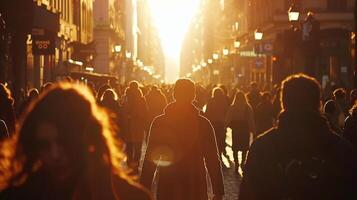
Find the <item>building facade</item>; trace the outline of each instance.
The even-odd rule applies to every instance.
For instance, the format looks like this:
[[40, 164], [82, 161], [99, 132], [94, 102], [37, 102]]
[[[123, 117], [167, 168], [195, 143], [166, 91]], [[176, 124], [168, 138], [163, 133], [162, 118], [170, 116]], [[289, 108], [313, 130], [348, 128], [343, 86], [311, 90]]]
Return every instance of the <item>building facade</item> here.
[[[354, 18], [355, 0], [317, 0], [313, 1], [305, 0], [298, 1], [286, 0], [269, 1], [257, 0], [251, 0], [247, 10], [249, 32], [240, 39], [246, 52], [253, 52], [246, 63], [251, 70], [246, 76], [249, 76], [251, 80], [263, 83], [278, 83], [287, 76], [293, 73], [303, 72], [316, 77], [324, 86], [329, 82], [333, 82], [338, 85], [346, 87], [352, 87], [353, 69], [352, 48], [354, 25]], [[289, 22], [287, 12], [293, 2], [301, 14], [297, 22]], [[254, 32], [257, 28], [261, 29], [264, 35], [261, 41], [254, 41]], [[313, 19], [317, 29], [313, 32], [307, 17], [309, 12], [313, 13]], [[311, 47], [311, 42], [314, 43]], [[315, 41], [308, 41], [311, 39]]]

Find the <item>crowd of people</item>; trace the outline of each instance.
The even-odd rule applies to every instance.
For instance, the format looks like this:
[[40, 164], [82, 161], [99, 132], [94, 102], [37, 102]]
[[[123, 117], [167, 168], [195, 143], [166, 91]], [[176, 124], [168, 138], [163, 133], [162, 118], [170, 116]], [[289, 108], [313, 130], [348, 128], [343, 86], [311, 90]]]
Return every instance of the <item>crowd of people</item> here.
[[[227, 150], [227, 128], [232, 130], [232, 147], [234, 162], [234, 171], [238, 174], [239, 168], [243, 169], [242, 183], [235, 187], [240, 188], [239, 199], [357, 199], [357, 193], [353, 190], [357, 185], [357, 157], [355, 151], [357, 147], [357, 90], [347, 91], [342, 88], [336, 88], [329, 94], [323, 93], [320, 85], [314, 78], [301, 74], [286, 78], [280, 86], [261, 90], [257, 83], [251, 83], [249, 88], [244, 86], [230, 87], [222, 85], [205, 86], [188, 79], [178, 79], [174, 85], [143, 85], [135, 80], [123, 85], [80, 83], [69, 78], [57, 83], [47, 83], [39, 90], [31, 88], [23, 98], [14, 100], [7, 85], [0, 83], [0, 199], [152, 199], [165, 200], [208, 200], [207, 180], [212, 184], [213, 199], [220, 200], [225, 196], [222, 159], [229, 157]], [[241, 151], [241, 159], [237, 158]]]

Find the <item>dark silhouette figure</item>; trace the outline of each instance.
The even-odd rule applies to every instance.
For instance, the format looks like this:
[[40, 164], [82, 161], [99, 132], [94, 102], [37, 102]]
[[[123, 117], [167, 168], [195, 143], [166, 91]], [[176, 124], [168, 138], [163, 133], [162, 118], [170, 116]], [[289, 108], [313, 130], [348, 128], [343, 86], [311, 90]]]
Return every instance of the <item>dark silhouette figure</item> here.
[[226, 135], [225, 118], [229, 107], [229, 103], [227, 97], [224, 93], [224, 91], [219, 87], [217, 87], [213, 89], [212, 94], [212, 98], [208, 100], [208, 102], [206, 108], [205, 115], [210, 121], [215, 131], [216, 138], [219, 152], [219, 155], [222, 156], [222, 152], [225, 156], [226, 152], [225, 150], [226, 144]]
[[[112, 89], [108, 89], [106, 90], [105, 90], [100, 100], [100, 105], [104, 107], [111, 115], [110, 115], [112, 122], [116, 124], [118, 128], [124, 126], [124, 122], [123, 117], [121, 112], [121, 108], [118, 102], [118, 97], [116, 92]], [[123, 136], [119, 134], [118, 136], [122, 139], [123, 139]]]
[[[347, 98], [346, 91], [342, 88], [337, 88], [333, 93], [333, 101], [334, 99], [336, 103], [338, 108], [344, 115], [346, 118], [348, 115], [349, 105]], [[341, 127], [343, 124], [344, 118], [341, 122]]]
[[142, 146], [145, 136], [145, 130], [147, 122], [147, 110], [146, 103], [141, 90], [137, 81], [132, 81], [129, 86], [125, 91], [124, 101], [122, 107], [124, 120], [125, 120], [123, 129], [124, 133], [123, 132], [124, 139], [126, 143], [126, 150], [128, 158], [127, 161], [129, 166], [133, 171], [134, 174], [138, 173], [139, 161], [141, 157], [142, 150]]
[[249, 104], [253, 108], [254, 112], [260, 102], [261, 96], [259, 92], [257, 83], [256, 82], [252, 82], [250, 85], [250, 90], [247, 94], [247, 99]]
[[250, 149], [243, 175], [239, 196], [239, 200], [291, 199], [332, 199], [336, 200], [341, 199], [357, 199], [355, 190], [357, 181], [356, 173], [356, 156], [350, 144], [339, 136], [335, 134], [330, 130], [326, 120], [320, 113], [320, 85], [315, 79], [302, 74], [298, 74], [289, 77], [283, 81], [282, 88], [282, 104], [283, 110], [279, 117], [279, 122], [277, 128], [272, 129], [265, 134], [257, 138], [253, 143]]
[[151, 89], [145, 97], [148, 109], [148, 125], [150, 126], [151, 123], [154, 118], [162, 114], [163, 114], [164, 108], [166, 107], [167, 103], [166, 97], [165, 96], [157, 86], [152, 86]]
[[256, 115], [255, 117], [256, 119], [257, 135], [261, 134], [273, 127], [275, 117], [274, 112], [274, 108], [272, 103], [271, 102], [270, 92], [264, 92], [261, 98], [261, 102], [258, 105], [256, 111]]
[[33, 88], [29, 90], [26, 96], [26, 98], [24, 102], [22, 104], [20, 108], [20, 114], [23, 114], [31, 103], [31, 102], [35, 101], [38, 97], [39, 95], [39, 91], [35, 88]]
[[235, 172], [238, 172], [239, 164], [238, 155], [238, 151], [242, 151], [242, 160], [241, 165], [243, 166], [245, 162], [246, 155], [249, 148], [250, 138], [251, 132], [254, 136], [256, 131], [255, 127], [254, 116], [252, 107], [248, 103], [246, 97], [242, 91], [237, 91], [234, 100], [227, 113], [226, 120], [226, 125], [232, 129], [232, 145], [233, 155], [235, 163]]
[[[11, 95], [11, 92], [4, 84], [0, 83], [0, 120], [2, 120], [2, 123], [0, 124], [1, 128], [0, 128], [2, 132], [0, 134], [0, 140], [7, 137], [12, 134], [15, 130], [15, 126], [16, 120], [14, 106], [14, 100]], [[5, 132], [7, 129], [7, 133]]]
[[11, 139], [4, 142], [1, 146], [1, 163], [7, 163], [1, 166], [0, 184], [1, 188], [0, 199], [36, 199], [40, 200], [51, 199], [91, 199], [95, 200], [128, 199], [151, 199], [149, 193], [139, 185], [134, 183], [125, 173], [121, 165], [124, 155], [120, 150], [121, 142], [116, 140], [106, 113], [96, 106], [96, 101], [87, 88], [72, 85], [68, 83], [62, 83], [45, 91], [33, 105], [22, 121], [20, 130]]
[[352, 108], [350, 110], [350, 114], [347, 118], [345, 124], [343, 134], [345, 138], [351, 142], [355, 149], [356, 151], [357, 149], [357, 101]]
[[141, 181], [146, 188], [151, 188], [154, 177], [155, 170], [158, 168], [159, 173], [158, 177], [157, 194], [157, 200], [207, 200], [207, 188], [205, 163], [209, 174], [215, 199], [222, 199], [224, 191], [220, 161], [217, 151], [217, 147], [213, 128], [208, 120], [200, 115], [198, 110], [192, 103], [195, 96], [195, 87], [193, 82], [188, 79], [180, 79], [175, 83], [174, 90], [174, 97], [176, 101], [168, 105], [165, 109], [165, 114], [154, 119], [151, 128], [141, 176]]
[[336, 102], [334, 100], [330, 100], [326, 102], [323, 109], [324, 109], [324, 113], [327, 119], [331, 129], [336, 133], [338, 134], [342, 134], [343, 130], [342, 129], [339, 125], [340, 110], [339, 109], [337, 106]]

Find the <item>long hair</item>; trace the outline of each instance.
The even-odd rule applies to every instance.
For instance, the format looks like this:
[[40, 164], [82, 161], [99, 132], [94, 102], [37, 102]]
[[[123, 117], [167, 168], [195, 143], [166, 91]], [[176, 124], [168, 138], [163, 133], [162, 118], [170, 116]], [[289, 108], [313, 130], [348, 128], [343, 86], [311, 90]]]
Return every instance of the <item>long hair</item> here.
[[238, 106], [249, 105], [246, 98], [245, 94], [241, 91], [237, 91], [234, 97], [234, 99], [232, 103], [232, 106]]
[[28, 111], [20, 122], [20, 128], [12, 138], [1, 144], [0, 171], [1, 169], [0, 186], [3, 189], [9, 186], [23, 183], [29, 179], [30, 175], [39, 171], [43, 168], [42, 162], [38, 155], [41, 148], [41, 144], [37, 139], [37, 130], [42, 129], [49, 131], [57, 131], [58, 135], [58, 143], [62, 146], [65, 151], [66, 155], [70, 157], [70, 161], [76, 160], [70, 163], [71, 167], [85, 171], [90, 168], [105, 169], [110, 173], [112, 172], [121, 177], [126, 178], [126, 172], [122, 169], [121, 164], [124, 156], [121, 150], [122, 146], [121, 142], [115, 139], [115, 129], [111, 124], [108, 116], [105, 111], [98, 107], [94, 97], [87, 87], [68, 83], [61, 83], [51, 87], [42, 94], [36, 101], [32, 102]]

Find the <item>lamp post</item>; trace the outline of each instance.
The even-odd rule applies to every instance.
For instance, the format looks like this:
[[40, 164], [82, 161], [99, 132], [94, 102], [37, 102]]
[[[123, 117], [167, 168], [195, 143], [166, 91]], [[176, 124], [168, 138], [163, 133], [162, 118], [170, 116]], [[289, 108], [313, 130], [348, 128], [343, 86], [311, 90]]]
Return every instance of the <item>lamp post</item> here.
[[291, 4], [291, 5], [288, 11], [288, 18], [290, 22], [296, 22], [300, 19], [299, 18], [300, 13], [298, 9], [295, 5], [296, 4]]
[[258, 40], [262, 40], [263, 36], [263, 33], [261, 29], [259, 28], [257, 28], [254, 32], [254, 36], [255, 40], [260, 41]]

